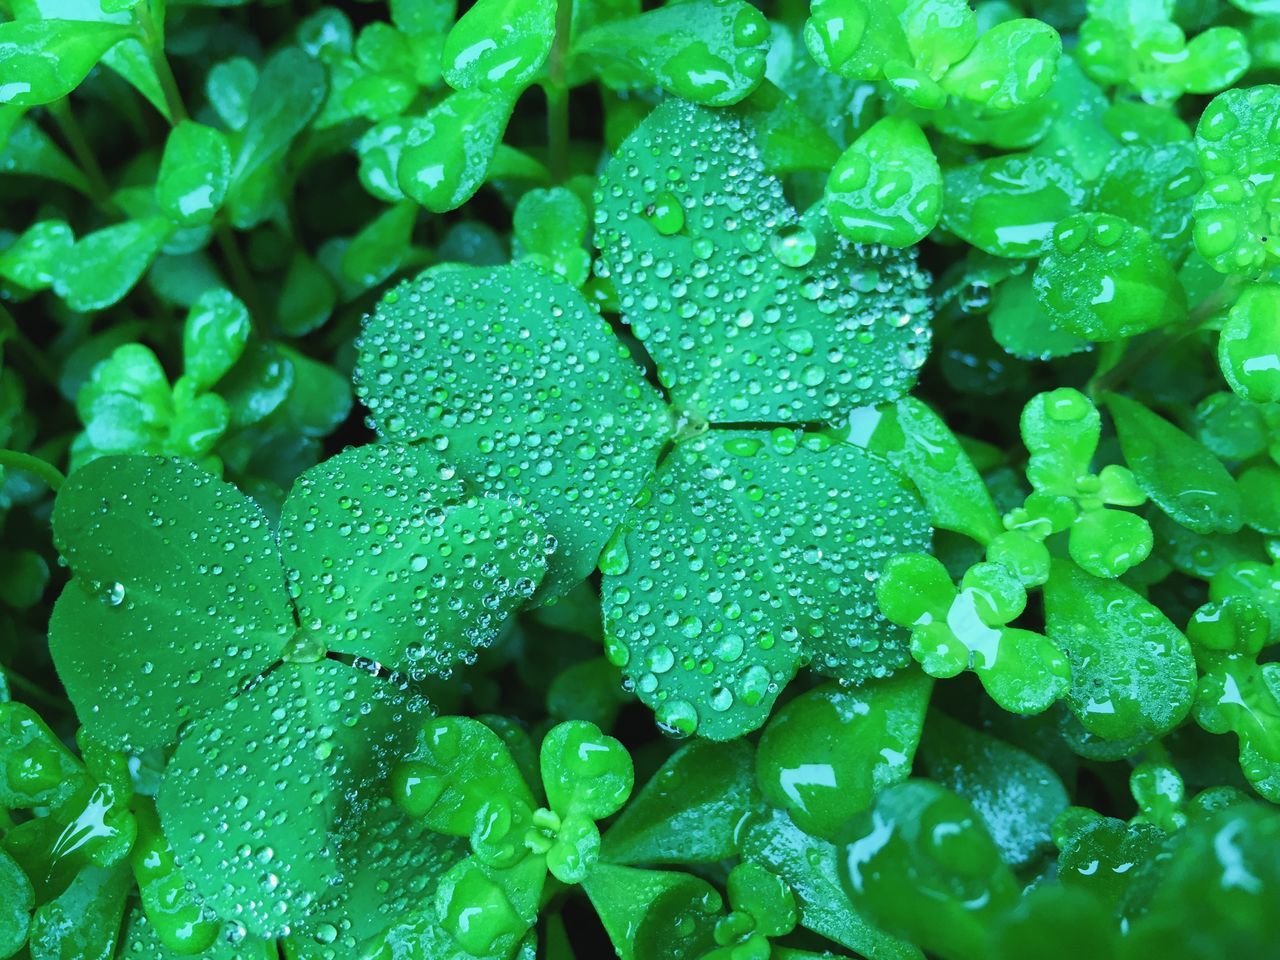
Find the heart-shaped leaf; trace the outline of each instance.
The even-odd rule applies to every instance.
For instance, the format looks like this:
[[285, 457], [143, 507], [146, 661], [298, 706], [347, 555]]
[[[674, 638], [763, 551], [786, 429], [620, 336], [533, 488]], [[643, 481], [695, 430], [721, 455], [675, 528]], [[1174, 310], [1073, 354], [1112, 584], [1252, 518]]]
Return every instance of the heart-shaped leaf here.
[[670, 100], [655, 109], [619, 149], [606, 170], [598, 197], [596, 235], [605, 267], [619, 293], [623, 316], [653, 357], [675, 405], [688, 416], [714, 422], [834, 420], [855, 407], [895, 399], [911, 387], [929, 344], [927, 276], [916, 267], [914, 254], [855, 245], [839, 237], [820, 206], [799, 218], [784, 196], [781, 182], [765, 172], [765, 165], [743, 122], [730, 112], [717, 112]]
[[261, 510], [238, 490], [189, 463], [156, 458], [114, 457], [99, 459], [75, 471], [60, 490], [53, 516], [54, 537], [74, 576], [56, 603], [50, 627], [50, 647], [56, 666], [83, 724], [105, 743], [134, 751], [169, 744], [182, 724], [216, 708], [280, 657], [294, 628], [279, 555], [269, 523]]

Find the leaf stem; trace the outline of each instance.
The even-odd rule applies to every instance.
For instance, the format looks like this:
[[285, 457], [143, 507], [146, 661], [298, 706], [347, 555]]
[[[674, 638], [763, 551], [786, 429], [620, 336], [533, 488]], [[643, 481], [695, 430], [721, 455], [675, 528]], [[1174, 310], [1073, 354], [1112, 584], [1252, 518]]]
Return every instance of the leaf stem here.
[[572, 25], [573, 0], [558, 0], [556, 11], [556, 31], [548, 62], [548, 76], [544, 89], [547, 99], [548, 149], [548, 166], [555, 183], [563, 183], [569, 176], [569, 90], [566, 74], [566, 61]]
[[68, 700], [47, 691], [41, 686], [6, 666], [0, 664], [0, 669], [10, 686], [24, 695], [40, 701], [49, 706], [68, 711], [72, 710], [72, 706]]
[[158, 24], [152, 14], [150, 2], [143, 2], [134, 8], [136, 22], [142, 35], [142, 41], [161, 86], [165, 101], [171, 115], [171, 124], [187, 119], [189, 115], [164, 49], [163, 27]]
[[37, 476], [42, 480], [56, 493], [65, 481], [65, 475], [54, 466], [46, 461], [30, 454], [5, 448], [0, 448], [0, 466], [24, 471]]
[[84, 174], [91, 190], [93, 200], [99, 204], [109, 203], [110, 188], [101, 167], [78, 122], [69, 107], [65, 97], [48, 105], [48, 109], [72, 154], [76, 162]]

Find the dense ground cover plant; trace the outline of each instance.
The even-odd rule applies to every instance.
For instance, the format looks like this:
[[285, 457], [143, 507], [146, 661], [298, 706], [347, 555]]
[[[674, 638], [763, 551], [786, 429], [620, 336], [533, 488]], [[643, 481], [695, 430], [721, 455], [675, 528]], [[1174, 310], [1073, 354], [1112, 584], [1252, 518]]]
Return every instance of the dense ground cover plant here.
[[672, 0], [397, 0], [336, 6], [157, 0], [0, 0], [0, 958], [31, 960], [578, 960], [1055, 959], [1270, 957], [1280, 937], [1280, 291], [1280, 8], [1268, 0], [982, 0]]

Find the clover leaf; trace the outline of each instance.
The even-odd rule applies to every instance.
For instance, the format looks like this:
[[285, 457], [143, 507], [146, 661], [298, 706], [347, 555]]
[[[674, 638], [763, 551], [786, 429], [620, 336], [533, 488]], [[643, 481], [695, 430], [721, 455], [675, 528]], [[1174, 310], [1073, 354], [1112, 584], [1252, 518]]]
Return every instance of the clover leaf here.
[[[929, 531], [914, 495], [889, 465], [820, 431], [798, 429], [806, 420], [833, 420], [861, 404], [895, 398], [909, 386], [927, 343], [923, 278], [907, 254], [854, 246], [833, 235], [824, 215], [797, 221], [734, 118], [675, 101], [658, 108], [623, 146], [605, 174], [596, 229], [625, 318], [655, 360], [672, 407], [665, 407], [637, 364], [574, 288], [520, 264], [489, 270], [453, 266], [435, 269], [389, 293], [364, 328], [356, 379], [374, 426], [384, 437], [427, 443], [491, 493], [517, 496], [539, 515], [558, 542], [542, 598], [561, 596], [600, 559], [609, 656], [668, 731], [724, 739], [761, 725], [780, 690], [803, 664], [850, 683], [888, 674], [906, 663], [905, 651], [873, 607], [870, 581], [890, 554], [924, 547]], [[741, 175], [731, 183], [722, 166], [700, 162], [705, 150], [739, 156]], [[691, 149], [665, 150], [691, 128], [700, 132]]]
[[[419, 697], [363, 668], [325, 657], [328, 652], [356, 654], [397, 669], [444, 671], [492, 639], [505, 615], [532, 593], [545, 565], [541, 529], [517, 506], [475, 496], [423, 449], [366, 447], [344, 453], [305, 474], [284, 505], [279, 547], [261, 510], [232, 487], [182, 462], [147, 458], [104, 458], [77, 471], [61, 490], [55, 508], [54, 533], [74, 575], [55, 607], [50, 646], [60, 673], [85, 725], [106, 743], [137, 750], [178, 742], [159, 793], [160, 821], [180, 863], [206, 902], [259, 934], [284, 932], [307, 920], [314, 906], [330, 889], [347, 824], [364, 816], [367, 799], [352, 803], [350, 791], [381, 778], [408, 722], [425, 709]], [[208, 831], [209, 816], [220, 818], [222, 829]]]

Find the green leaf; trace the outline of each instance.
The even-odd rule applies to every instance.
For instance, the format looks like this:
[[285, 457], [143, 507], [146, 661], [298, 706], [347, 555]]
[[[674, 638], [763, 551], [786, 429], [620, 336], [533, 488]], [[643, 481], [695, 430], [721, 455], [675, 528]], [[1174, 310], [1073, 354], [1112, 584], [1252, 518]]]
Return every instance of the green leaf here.
[[205, 82], [205, 92], [211, 106], [217, 115], [231, 131], [241, 131], [247, 124], [250, 112], [250, 104], [259, 81], [258, 68], [253, 62], [243, 57], [234, 57], [211, 66]]
[[[84, 174], [79, 168], [36, 123], [27, 118], [21, 118], [11, 131], [0, 155], [0, 173], [36, 176], [66, 185], [86, 196], [91, 195], [92, 190]], [[0, 110], [19, 110], [13, 107], [0, 107]]]
[[61, 678], [83, 724], [108, 745], [138, 750], [171, 744], [180, 726], [219, 705], [278, 658], [294, 627], [273, 534], [262, 511], [235, 488], [183, 462], [139, 457], [100, 459], [75, 471], [59, 491], [53, 515], [54, 538], [74, 574], [55, 606], [50, 628], [50, 648]]
[[841, 890], [837, 872], [838, 851], [835, 846], [800, 830], [784, 811], [774, 808], [762, 817], [751, 819], [741, 826], [741, 855], [744, 860], [763, 864], [786, 880], [798, 902], [802, 926], [872, 960], [923, 960], [919, 949], [882, 931], [868, 920]]
[[302, 250], [298, 250], [294, 255], [284, 279], [277, 307], [277, 320], [282, 331], [288, 336], [299, 337], [322, 327], [331, 315], [337, 303], [337, 292], [332, 281], [321, 267]]
[[896, 553], [924, 548], [930, 532], [919, 502], [889, 468], [854, 446], [781, 428], [773, 432], [716, 429], [676, 445], [601, 560], [607, 652], [669, 732], [725, 740], [761, 726], [779, 692], [805, 660], [822, 674], [855, 683], [890, 673], [908, 662], [905, 637], [873, 611], [873, 581], [885, 561]]
[[644, 486], [670, 429], [667, 411], [630, 356], [575, 289], [525, 265], [495, 268], [450, 267], [433, 270], [388, 292], [365, 325], [354, 381], [379, 435], [389, 440], [428, 441], [450, 463], [490, 494], [520, 498], [540, 519], [557, 544], [539, 599], [559, 596], [588, 575], [623, 512]]
[[514, 98], [510, 93], [470, 90], [452, 94], [433, 107], [421, 120], [408, 128], [404, 145], [395, 164], [398, 189], [434, 213], [455, 209], [471, 198], [485, 181], [514, 105]]
[[222, 204], [228, 188], [231, 169], [231, 155], [226, 136], [219, 130], [190, 121], [182, 121], [171, 132], [166, 142], [156, 183], [157, 200], [161, 208], [174, 222], [183, 226], [199, 226], [209, 224]]
[[942, 225], [967, 242], [995, 256], [1016, 258], [1035, 257], [1049, 248], [1055, 225], [1077, 211], [1085, 198], [1084, 184], [1072, 168], [1054, 158], [1026, 154], [997, 157], [947, 170], [944, 176], [944, 192], [947, 197], [963, 198], [963, 202], [949, 203], [943, 207]]
[[5, 700], [0, 706], [0, 731], [4, 732], [0, 744], [0, 768], [5, 776], [0, 781], [0, 809], [25, 809], [62, 806], [79, 790], [83, 783], [83, 767], [33, 710], [22, 702]]
[[755, 779], [754, 751], [743, 739], [721, 743], [695, 739], [680, 747], [632, 798], [611, 825], [603, 840], [602, 857], [609, 862], [623, 864], [668, 864], [709, 863], [731, 858], [737, 850], [737, 827], [745, 815], [760, 806], [760, 798]]
[[942, 419], [921, 401], [907, 396], [890, 407], [858, 409], [850, 418], [850, 441], [886, 459], [912, 482], [928, 509], [933, 526], [966, 535], [984, 545], [1004, 531], [1001, 520], [985, 484], [964, 449]]
[[771, 805], [786, 810], [796, 825], [810, 835], [836, 840], [849, 818], [870, 806], [878, 792], [909, 777], [933, 682], [917, 670], [903, 670], [891, 677], [851, 689], [827, 683], [781, 706], [761, 736], [757, 754], [756, 771], [761, 790]]
[[436, 878], [464, 855], [464, 843], [433, 831], [426, 823], [409, 818], [385, 796], [375, 796], [362, 817], [347, 824], [336, 840], [340, 852], [336, 870], [342, 881], [328, 890], [293, 940], [300, 945], [299, 955], [316, 960], [332, 958], [333, 942], [363, 945], [385, 934], [429, 901]]
[[580, 199], [566, 187], [556, 187], [546, 190], [532, 190], [522, 196], [513, 213], [513, 237], [518, 254], [562, 277], [575, 286], [581, 287], [590, 273], [591, 256], [584, 247], [588, 231], [588, 211]]
[[1008, 278], [996, 288], [988, 318], [993, 339], [1007, 352], [1018, 359], [1046, 361], [1091, 349], [1089, 342], [1059, 326], [1036, 298], [1031, 274], [1025, 274]]
[[1139, 485], [1157, 506], [1177, 522], [1198, 533], [1233, 532], [1243, 526], [1244, 504], [1236, 482], [1217, 458], [1201, 444], [1138, 402], [1118, 394], [1107, 394], [1105, 400], [1114, 422], [1123, 454]]
[[54, 281], [74, 244], [74, 234], [66, 222], [58, 219], [38, 220], [0, 254], [0, 275], [26, 289], [34, 291], [48, 288]]
[[827, 209], [837, 230], [847, 239], [863, 243], [883, 243], [895, 247], [905, 247], [917, 243], [930, 233], [937, 224], [942, 212], [942, 176], [932, 149], [919, 126], [912, 121], [901, 117], [890, 116], [880, 120], [859, 137], [838, 159], [831, 171], [827, 186]]
[[447, 83], [456, 90], [480, 89], [519, 92], [534, 79], [550, 51], [556, 32], [556, 0], [477, 0], [449, 30], [442, 55], [444, 77]]
[[12, 957], [26, 943], [30, 922], [30, 913], [35, 903], [33, 889], [25, 874], [8, 853], [0, 849], [0, 957]]
[[1053, 768], [1022, 749], [960, 723], [934, 710], [929, 716], [919, 753], [929, 777], [968, 800], [985, 824], [1004, 861], [1012, 865], [1025, 865], [1052, 846], [1053, 821], [1068, 807], [1068, 793]]
[[81, 22], [76, 20], [43, 19], [15, 21], [0, 24], [0, 103], [23, 107], [37, 106], [60, 99], [74, 90], [109, 49], [132, 34], [130, 27], [114, 24]]
[[1065, 703], [1088, 733], [1109, 740], [1135, 742], [1135, 748], [1164, 735], [1178, 725], [1189, 712], [1196, 689], [1196, 666], [1189, 642], [1158, 608], [1118, 581], [1093, 578], [1066, 561], [1055, 561], [1049, 581], [1044, 586], [1046, 633], [1066, 650], [1072, 667], [1072, 684]]
[[355, 286], [365, 289], [379, 285], [397, 270], [408, 254], [418, 210], [414, 203], [402, 201], [372, 219], [352, 240], [343, 255], [341, 265], [343, 276]]
[[909, 389], [926, 354], [929, 340], [926, 279], [910, 253], [854, 246], [836, 235], [820, 205], [799, 219], [784, 197], [781, 183], [766, 173], [739, 117], [668, 100], [643, 122], [617, 152], [604, 173], [595, 233], [607, 273], [618, 291], [624, 318], [657, 363], [659, 376], [678, 409], [690, 418], [715, 422], [836, 420], [857, 406], [895, 399]]
[[[208, 712], [181, 740], [166, 769], [158, 799], [161, 821], [186, 875], [215, 912], [236, 918], [256, 935], [276, 936], [307, 920], [314, 901], [332, 892], [344, 826], [361, 816], [374, 795], [368, 789], [384, 778], [391, 762], [403, 752], [425, 708], [421, 700], [364, 671], [330, 659], [311, 663], [284, 663], [243, 694]], [[210, 830], [210, 823], [225, 823], [225, 829]]]
[[425, 447], [361, 446], [326, 461], [301, 476], [281, 509], [280, 541], [290, 593], [300, 622], [325, 649], [362, 656], [396, 669], [416, 667], [443, 675], [493, 641], [508, 615], [535, 591], [546, 564], [545, 532], [521, 507], [495, 499], [471, 495]]
[[949, 70], [940, 82], [947, 92], [994, 112], [1008, 111], [1031, 104], [1046, 94], [1053, 83], [1058, 59], [1062, 51], [1062, 42], [1056, 31], [1045, 23], [1031, 19], [1013, 19], [999, 23], [979, 36], [976, 43], [963, 59]]
[[602, 23], [576, 37], [571, 54], [597, 69], [605, 85], [620, 89], [659, 86], [678, 98], [710, 106], [725, 106], [740, 102], [764, 80], [766, 44], [769, 36], [769, 24], [761, 13], [743, 0], [683, 0], [636, 16]]
[[131, 884], [128, 870], [123, 864], [109, 870], [94, 866], [86, 867], [57, 898], [40, 906], [32, 918], [28, 948], [32, 960], [104, 960], [113, 956]]
[[183, 336], [184, 374], [197, 391], [210, 389], [231, 369], [242, 354], [249, 338], [251, 323], [247, 307], [227, 289], [213, 289], [201, 295], [188, 313]]
[[85, 312], [103, 309], [116, 303], [130, 291], [153, 261], [173, 229], [172, 225], [161, 216], [139, 220], [131, 220], [105, 228], [81, 237], [67, 254], [53, 282], [53, 289], [73, 310]]
[[1280, 284], [1257, 284], [1246, 287], [1232, 307], [1218, 343], [1218, 361], [1224, 377], [1234, 393], [1247, 400], [1259, 404], [1280, 402]]
[[637, 869], [600, 863], [582, 884], [612, 942], [619, 960], [682, 960], [703, 955], [715, 945], [711, 929], [722, 901], [719, 894], [704, 880], [683, 873]]
[[[190, 955], [173, 951], [164, 945], [157, 935], [154, 925], [142, 910], [135, 908], [129, 911], [122, 933], [119, 957], [137, 960], [179, 960]], [[208, 950], [198, 954], [199, 960], [278, 960], [279, 955], [275, 942], [253, 937], [245, 937], [237, 943], [232, 944], [226, 936], [219, 936]]]
[[1108, 213], [1085, 213], [1065, 219], [1054, 228], [1052, 243], [1034, 272], [1034, 286], [1039, 303], [1054, 324], [1069, 333], [1090, 341], [1118, 340], [1184, 321], [1187, 315], [1187, 297], [1162, 249], [1144, 230]]

